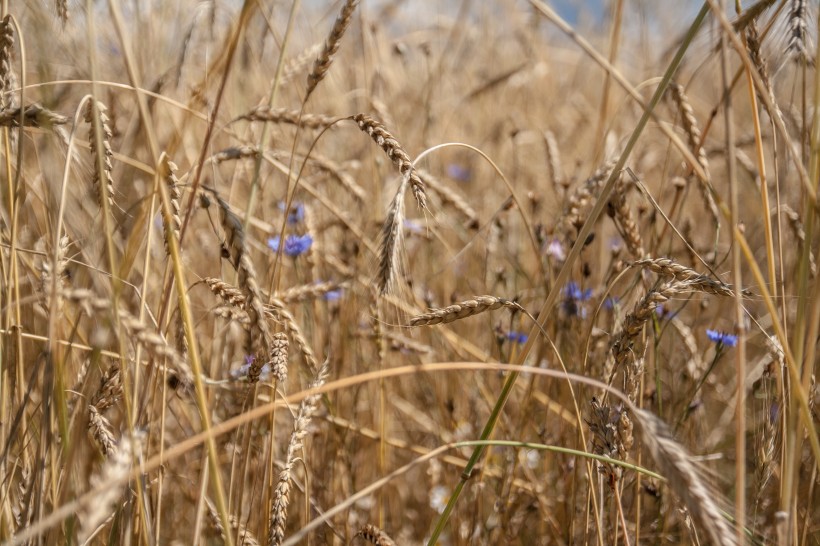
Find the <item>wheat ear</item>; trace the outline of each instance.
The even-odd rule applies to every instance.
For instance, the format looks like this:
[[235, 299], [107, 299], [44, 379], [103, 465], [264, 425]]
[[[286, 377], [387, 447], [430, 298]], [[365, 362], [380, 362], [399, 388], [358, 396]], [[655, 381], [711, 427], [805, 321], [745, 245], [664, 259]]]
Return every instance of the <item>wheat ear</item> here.
[[306, 102], [319, 83], [323, 80], [333, 61], [333, 59], [339, 48], [342, 39], [352, 19], [353, 13], [360, 0], [346, 0], [339, 15], [335, 21], [330, 33], [324, 44], [323, 48], [314, 62], [310, 73], [307, 78], [307, 88], [304, 102]]
[[[294, 424], [294, 428], [288, 445], [284, 470], [280, 473], [279, 480], [274, 495], [274, 502], [271, 513], [269, 537], [268, 544], [272, 546], [279, 546], [285, 538], [285, 528], [290, 497], [290, 490], [293, 468], [296, 462], [297, 452], [302, 449], [304, 438], [307, 434], [307, 428], [317, 408], [321, 395], [317, 394], [308, 395], [301, 403]], [[309, 389], [314, 389], [323, 385], [327, 378], [329, 371], [327, 361], [319, 371], [314, 381], [310, 384]]]
[[636, 422], [642, 430], [644, 443], [656, 464], [674, 492], [683, 502], [693, 516], [707, 532], [713, 545], [737, 546], [736, 535], [724, 516], [723, 512], [716, 501], [717, 495], [707, 484], [700, 472], [691, 460], [687, 450], [674, 440], [671, 432], [664, 422], [651, 413], [633, 406], [631, 410]]
[[438, 324], [444, 324], [459, 320], [503, 307], [511, 308], [526, 313], [526, 312], [517, 302], [488, 295], [476, 297], [473, 299], [460, 302], [444, 308], [434, 309], [427, 313], [415, 316], [409, 322], [409, 327], [426, 326], [430, 326]]
[[368, 542], [377, 546], [396, 546], [395, 541], [384, 531], [372, 524], [366, 524], [358, 531], [354, 538], [361, 538]]

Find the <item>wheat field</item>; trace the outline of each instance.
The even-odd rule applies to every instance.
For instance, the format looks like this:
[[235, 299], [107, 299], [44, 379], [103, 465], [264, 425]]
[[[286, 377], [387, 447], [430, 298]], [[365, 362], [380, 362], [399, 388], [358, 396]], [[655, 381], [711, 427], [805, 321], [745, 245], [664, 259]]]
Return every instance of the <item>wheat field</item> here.
[[816, 262], [820, 168], [820, 83], [817, 2], [803, 0], [640, 2], [317, 0], [176, 1], [1, 1], [0, 17], [0, 543], [147, 545], [216, 544], [820, 545], [820, 393], [817, 386], [820, 291]]

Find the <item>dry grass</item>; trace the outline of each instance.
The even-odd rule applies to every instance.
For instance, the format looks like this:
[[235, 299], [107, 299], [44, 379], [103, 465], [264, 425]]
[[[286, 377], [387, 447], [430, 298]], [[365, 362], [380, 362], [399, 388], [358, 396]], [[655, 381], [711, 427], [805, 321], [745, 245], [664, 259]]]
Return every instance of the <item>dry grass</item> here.
[[[818, 8], [812, 1], [766, 0], [729, 8], [729, 24], [712, 12], [687, 46], [694, 10], [684, 3], [611, 2], [611, 9], [569, 26], [541, 2], [336, 2], [295, 4], [202, 2], [150, 3], [112, 1], [89, 16], [82, 2], [1, 3], [0, 13], [0, 542], [11, 544], [505, 544], [771, 544], [820, 545], [818, 338], [820, 319], [817, 255], [820, 101], [814, 61]], [[679, 70], [666, 74], [681, 43], [686, 50]]]

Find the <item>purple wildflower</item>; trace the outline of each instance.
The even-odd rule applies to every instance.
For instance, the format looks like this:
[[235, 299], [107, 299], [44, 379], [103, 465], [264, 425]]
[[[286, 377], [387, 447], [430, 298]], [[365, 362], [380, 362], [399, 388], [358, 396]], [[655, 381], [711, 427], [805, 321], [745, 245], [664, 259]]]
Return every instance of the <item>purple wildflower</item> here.
[[545, 251], [546, 255], [551, 257], [558, 261], [564, 261], [566, 257], [566, 253], [563, 246], [561, 242], [557, 239], [553, 239], [548, 243]]
[[[290, 235], [285, 239], [284, 248], [284, 254], [292, 258], [295, 258], [305, 253], [310, 249], [314, 239], [308, 234], [303, 235]], [[274, 238], [270, 238], [267, 243], [270, 249], [274, 252], [279, 252], [281, 244], [281, 238], [278, 237]]]
[[449, 177], [461, 182], [469, 182], [471, 179], [471, 173], [470, 169], [461, 165], [453, 163], [448, 165], [446, 169], [447, 173]]
[[523, 345], [527, 342], [528, 338], [527, 334], [519, 332], [514, 331], [510, 331], [506, 333], [506, 339], [515, 343]]
[[734, 347], [737, 345], [738, 337], [735, 335], [714, 330], [707, 329], [706, 333], [709, 340], [715, 343], [719, 346], [727, 346]]
[[342, 296], [342, 289], [340, 288], [338, 289], [329, 291], [325, 293], [323, 297], [326, 301], [331, 302], [340, 300]]

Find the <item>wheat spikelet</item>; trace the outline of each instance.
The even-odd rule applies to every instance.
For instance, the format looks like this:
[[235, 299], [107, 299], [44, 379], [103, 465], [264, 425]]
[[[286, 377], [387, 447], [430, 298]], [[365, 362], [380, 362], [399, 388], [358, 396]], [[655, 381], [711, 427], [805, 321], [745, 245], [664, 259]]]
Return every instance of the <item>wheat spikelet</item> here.
[[245, 302], [245, 297], [242, 291], [219, 279], [215, 278], [205, 278], [204, 281], [210, 290], [227, 304], [233, 307], [244, 308]]
[[314, 353], [304, 336], [294, 317], [287, 307], [284, 302], [275, 298], [271, 298], [268, 306], [266, 312], [284, 326], [285, 330], [300, 351], [311, 373], [316, 373], [317, 367], [317, 361]]
[[702, 137], [693, 109], [683, 88], [680, 84], [672, 83], [669, 87], [670, 94], [679, 112], [684, 131], [686, 133], [689, 145], [702, 169], [706, 174], [707, 180], [701, 180], [699, 185], [704, 200], [716, 225], [719, 223], [720, 213], [715, 202], [707, 183], [711, 178], [706, 150], [703, 146]]
[[103, 412], [114, 404], [122, 396], [122, 379], [119, 365], [112, 365], [106, 371], [100, 379], [100, 386], [90, 399], [90, 404], [95, 407], [98, 411]]
[[663, 422], [651, 413], [633, 406], [631, 410], [636, 422], [642, 430], [644, 443], [661, 473], [668, 481], [671, 488], [698, 522], [707, 532], [713, 545], [737, 546], [736, 536], [732, 528], [722, 514], [722, 510], [715, 500], [719, 496], [710, 488], [698, 469], [691, 460], [687, 450], [673, 439], [671, 432]]
[[69, 17], [68, 4], [68, 0], [55, 0], [55, 8], [57, 12], [58, 17], [60, 20], [63, 27], [65, 27], [68, 21]]
[[426, 210], [426, 196], [424, 184], [413, 166], [407, 153], [395, 137], [378, 121], [364, 114], [356, 114], [352, 118], [363, 132], [367, 133], [377, 145], [381, 147], [401, 173], [404, 178], [408, 179], [418, 205], [422, 210]]
[[180, 205], [181, 193], [179, 188], [180, 183], [176, 175], [178, 168], [175, 164], [168, 159], [167, 155], [163, 154], [160, 160], [161, 163], [162, 175], [168, 187], [169, 192], [171, 215], [171, 220], [170, 225], [163, 214], [163, 225], [165, 232], [165, 246], [166, 256], [170, 256], [170, 251], [168, 242], [172, 232], [179, 241], [179, 239], [182, 222], [180, 216]]
[[564, 221], [577, 230], [580, 230], [586, 220], [586, 210], [591, 205], [592, 199], [599, 191], [604, 181], [608, 178], [617, 162], [610, 160], [598, 169], [581, 185], [569, 196]]
[[354, 538], [361, 538], [372, 544], [379, 546], [396, 546], [396, 544], [390, 536], [382, 530], [374, 525], [370, 524], [366, 524], [357, 532]]
[[[47, 109], [38, 103], [33, 103], [25, 107], [22, 112], [23, 118], [23, 125], [28, 127], [49, 128], [68, 123], [68, 117], [62, 115]], [[0, 126], [11, 127], [18, 127], [20, 123], [21, 109], [18, 107], [8, 107], [0, 110]]]
[[[317, 43], [300, 52], [298, 55], [289, 59], [283, 69], [279, 85], [283, 86], [292, 81], [295, 77], [301, 71], [318, 56], [322, 49], [322, 43]], [[271, 82], [270, 87], [273, 88], [273, 82]]]
[[430, 326], [438, 324], [444, 324], [459, 320], [503, 307], [511, 308], [522, 312], [526, 312], [519, 304], [513, 301], [492, 296], [486, 295], [476, 297], [473, 299], [460, 302], [444, 308], [434, 309], [427, 313], [415, 316], [408, 323], [410, 327], [425, 326]]
[[[291, 435], [287, 450], [284, 468], [280, 474], [279, 479], [274, 495], [274, 501], [271, 513], [268, 545], [275, 546], [281, 544], [285, 537], [285, 528], [290, 497], [290, 491], [293, 468], [296, 462], [297, 452], [302, 448], [303, 440], [307, 433], [307, 428], [317, 407], [321, 395], [313, 394], [306, 397], [300, 404], [294, 424], [294, 429]], [[324, 363], [314, 380], [309, 386], [309, 389], [314, 389], [323, 385], [327, 379], [329, 371], [327, 362]]]
[[808, 8], [806, 0], [791, 0], [791, 4], [789, 14], [789, 20], [790, 38], [788, 46], [788, 50], [795, 60], [801, 61], [808, 59], [807, 39], [808, 17]]
[[611, 346], [614, 362], [614, 371], [623, 369], [633, 352], [633, 346], [644, 325], [651, 319], [659, 305], [665, 303], [668, 299], [676, 294], [684, 291], [684, 285], [676, 280], [661, 285], [647, 293], [635, 306], [633, 312], [625, 317], [620, 331], [616, 336]]
[[279, 383], [284, 383], [287, 381], [288, 367], [288, 347], [289, 345], [287, 335], [283, 333], [276, 333], [274, 337], [271, 350], [270, 361], [271, 374], [276, 378]]
[[[54, 259], [46, 257], [42, 262], [40, 266], [40, 290], [44, 297], [43, 307], [49, 312], [51, 312], [51, 300], [54, 296], [58, 298], [56, 309], [57, 313], [62, 313], [63, 301], [61, 292], [66, 286], [66, 280], [68, 260], [67, 252], [69, 244], [69, 239], [66, 235], [60, 238], [59, 243], [54, 253]], [[53, 294], [54, 276], [56, 276], [58, 292], [57, 294]]]
[[330, 292], [340, 289], [344, 283], [330, 281], [328, 282], [322, 282], [293, 287], [283, 292], [275, 294], [275, 297], [285, 303], [299, 303], [316, 299], [325, 295]]
[[639, 258], [645, 254], [642, 244], [642, 239], [631, 210], [626, 201], [626, 184], [619, 178], [609, 204], [609, 213], [618, 227], [625, 242], [627, 248], [632, 256]]
[[239, 273], [239, 284], [245, 298], [245, 306], [253, 326], [260, 332], [265, 354], [270, 354], [271, 334], [262, 302], [261, 292], [257, 282], [257, 276], [252, 262], [246, 251], [244, 229], [239, 218], [232, 212], [226, 202], [218, 198], [222, 228], [225, 234], [228, 254], [232, 263]]
[[559, 150], [555, 136], [552, 131], [546, 130], [543, 134], [544, 141], [546, 149], [547, 161], [547, 169], [549, 177], [554, 189], [558, 188], [564, 181], [561, 166]]
[[[98, 489], [100, 493], [87, 502], [82, 503], [78, 516], [80, 523], [80, 528], [78, 536], [78, 543], [83, 544], [109, 515], [113, 505], [118, 501], [124, 491], [126, 482], [121, 480], [129, 474], [133, 458], [141, 451], [141, 446], [144, 433], [135, 433], [130, 436], [126, 434], [122, 437], [119, 448], [110, 455], [98, 474], [91, 477], [91, 486]], [[120, 483], [114, 486], [102, 487], [112, 483]]]
[[311, 114], [284, 108], [272, 108], [266, 105], [262, 105], [255, 108], [235, 120], [257, 121], [273, 123], [280, 123], [293, 125], [313, 129], [323, 129], [330, 126], [341, 118], [334, 117], [320, 114]]
[[[633, 262], [633, 265], [651, 270], [661, 276], [670, 277], [685, 284], [691, 290], [730, 297], [734, 295], [731, 285], [715, 280], [692, 269], [682, 265], [668, 258], [646, 258]], [[741, 293], [747, 293], [745, 290]]]
[[398, 189], [388, 208], [388, 212], [382, 227], [379, 260], [379, 265], [376, 282], [380, 293], [384, 296], [390, 290], [400, 265], [400, 253], [403, 246], [404, 232], [403, 225], [405, 216], [404, 197], [407, 185], [407, 179], [403, 177]]
[[307, 88], [304, 102], [306, 102], [317, 86], [324, 78], [332, 63], [333, 59], [339, 48], [342, 39], [351, 21], [354, 10], [358, 4], [359, 0], [346, 0], [339, 15], [335, 21], [330, 33], [324, 44], [323, 48], [313, 63], [311, 71], [308, 75], [307, 80]]
[[[235, 515], [229, 513], [229, 522], [231, 526], [231, 533], [239, 535], [239, 542], [235, 543], [241, 546], [259, 546], [259, 542], [254, 536], [241, 522]], [[225, 539], [225, 533], [221, 519], [213, 501], [209, 498], [205, 497], [205, 502], [212, 525], [221, 536]]]
[[103, 416], [100, 413], [94, 405], [88, 405], [89, 417], [88, 432], [94, 444], [99, 450], [102, 455], [107, 458], [116, 453], [117, 449], [117, 443], [113, 435], [110, 422]]
[[260, 152], [258, 147], [252, 146], [239, 146], [227, 148], [210, 157], [206, 162], [206, 163], [210, 162], [218, 164], [228, 161], [233, 161], [243, 159], [256, 158]]
[[442, 202], [451, 206], [466, 217], [466, 227], [476, 230], [479, 226], [478, 216], [474, 209], [469, 205], [465, 198], [430, 173], [419, 168], [417, 171], [425, 186], [439, 196]]
[[[114, 183], [112, 175], [112, 168], [111, 158], [113, 154], [110, 141], [113, 135], [108, 123], [109, 119], [106, 113], [107, 109], [102, 102], [97, 101], [97, 110], [99, 114], [99, 122], [102, 132], [101, 140], [103, 148], [102, 152], [97, 149], [96, 126], [93, 120], [94, 112], [93, 101], [89, 101], [85, 114], [85, 120], [89, 125], [89, 140], [92, 157], [96, 157], [98, 152], [103, 154], [103, 170], [101, 174], [95, 166], [92, 184], [97, 192], [98, 202], [102, 208], [102, 199], [107, 199], [110, 207], [114, 206]], [[105, 189], [100, 187], [100, 179], [104, 179]]]
[[[7, 107], [13, 106], [14, 102], [10, 90], [14, 85], [15, 77], [11, 61], [12, 59], [12, 49], [14, 42], [14, 27], [12, 22], [11, 15], [6, 15], [0, 23], [0, 111], [5, 112]], [[17, 117], [19, 121], [19, 110]]]
[[[789, 222], [790, 227], [794, 235], [799, 242], [801, 247], [805, 246], [806, 236], [804, 226], [798, 213], [788, 205], [784, 204], [780, 206], [780, 211], [785, 214]], [[814, 252], [809, 248], [809, 257], [810, 273], [812, 278], [817, 277], [817, 267]]]

